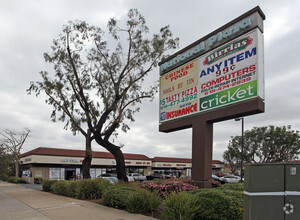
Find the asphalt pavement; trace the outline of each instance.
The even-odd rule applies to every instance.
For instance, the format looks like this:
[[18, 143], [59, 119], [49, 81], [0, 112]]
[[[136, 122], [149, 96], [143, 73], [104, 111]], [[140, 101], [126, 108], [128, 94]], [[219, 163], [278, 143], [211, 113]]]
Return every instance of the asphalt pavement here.
[[0, 220], [61, 220], [59, 219], [68, 220], [87, 219], [92, 220], [96, 219], [101, 220], [153, 220], [154, 218], [138, 214], [132, 214], [125, 211], [103, 206], [92, 202], [65, 197], [46, 192], [40, 190], [41, 185], [31, 187], [36, 187], [36, 189], [28, 188], [29, 186], [18, 185], [1, 181], [0, 182]]

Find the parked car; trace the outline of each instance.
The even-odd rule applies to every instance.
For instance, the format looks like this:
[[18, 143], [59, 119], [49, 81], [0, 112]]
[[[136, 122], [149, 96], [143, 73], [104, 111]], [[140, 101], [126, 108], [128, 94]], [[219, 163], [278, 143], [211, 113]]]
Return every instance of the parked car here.
[[[241, 178], [238, 176], [231, 175], [227, 175], [220, 178], [226, 182], [224, 183], [237, 183], [241, 182]], [[242, 181], [243, 183], [243, 180]]]
[[229, 173], [218, 173], [214, 175], [217, 175], [215, 176], [221, 177], [229, 175], [232, 175]]
[[141, 175], [137, 173], [129, 173], [128, 175], [129, 177], [133, 177], [135, 181], [143, 181], [147, 180], [146, 176]]
[[171, 178], [169, 176], [164, 174], [159, 173], [155, 173], [151, 175], [146, 177], [148, 181], [149, 180], [152, 180], [157, 178], [162, 179], [166, 179]]
[[127, 175], [128, 181], [130, 182], [135, 181], [134, 177], [133, 177], [129, 175]]
[[117, 177], [109, 176], [100, 176], [102, 175], [98, 176], [97, 178], [101, 178], [107, 180], [112, 184], [114, 185], [115, 184], [118, 182], [118, 178]]
[[[97, 178], [101, 178], [109, 180], [112, 184], [114, 184], [118, 182], [117, 175], [118, 174], [112, 173], [104, 173], [106, 174], [102, 174], [97, 177]], [[127, 175], [128, 180], [129, 182], [131, 181], [135, 181], [133, 177]]]
[[117, 174], [115, 173], [105, 173], [100, 175], [96, 178], [103, 177], [117, 177]]
[[224, 181], [221, 177], [215, 176], [217, 175], [212, 174], [212, 179], [219, 182], [219, 183], [224, 184], [226, 183], [225, 180]]

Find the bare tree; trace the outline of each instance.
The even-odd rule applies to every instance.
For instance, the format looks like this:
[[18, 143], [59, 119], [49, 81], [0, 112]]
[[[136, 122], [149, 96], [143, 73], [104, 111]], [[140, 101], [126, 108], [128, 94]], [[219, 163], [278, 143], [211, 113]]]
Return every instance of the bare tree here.
[[21, 132], [11, 131], [13, 130], [6, 129], [1, 132], [0, 133], [0, 141], [1, 151], [3, 151], [7, 153], [7, 154], [11, 154], [13, 162], [14, 162], [15, 166], [15, 176], [19, 176], [19, 169], [20, 165], [19, 162], [19, 158], [20, 152], [30, 132], [30, 129], [26, 128], [24, 128]]

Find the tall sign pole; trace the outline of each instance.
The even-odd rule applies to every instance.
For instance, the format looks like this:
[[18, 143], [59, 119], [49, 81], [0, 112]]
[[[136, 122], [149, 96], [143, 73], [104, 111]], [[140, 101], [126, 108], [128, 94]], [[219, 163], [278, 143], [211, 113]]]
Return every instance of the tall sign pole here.
[[195, 42], [167, 59], [160, 62], [160, 121], [159, 130], [162, 132], [171, 132], [192, 127], [192, 178], [198, 186], [204, 188], [211, 187], [209, 179], [211, 179], [212, 169], [213, 131], [213, 123], [245, 116], [264, 112], [264, 83], [263, 60], [263, 20], [266, 18], [260, 8], [256, 7], [213, 32]]

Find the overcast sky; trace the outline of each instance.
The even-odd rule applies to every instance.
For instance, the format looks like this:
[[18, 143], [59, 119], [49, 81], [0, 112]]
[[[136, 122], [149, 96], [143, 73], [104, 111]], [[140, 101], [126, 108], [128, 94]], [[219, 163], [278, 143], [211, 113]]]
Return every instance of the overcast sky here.
[[[42, 96], [37, 98], [33, 95], [27, 95], [26, 91], [31, 81], [41, 80], [39, 72], [48, 68], [43, 60], [43, 53], [49, 51], [53, 40], [61, 33], [62, 27], [70, 20], [82, 20], [105, 29], [108, 19], [113, 17], [124, 20], [129, 9], [136, 8], [144, 15], [151, 34], [158, 32], [160, 27], [170, 25], [173, 35], [180, 38], [180, 45], [181, 49], [194, 42], [251, 9], [259, 5], [266, 16], [264, 24], [265, 58], [265, 113], [252, 116], [245, 117], [245, 131], [256, 127], [272, 125], [278, 126], [291, 125], [293, 130], [300, 130], [300, 88], [298, 80], [300, 76], [300, 12], [300, 0], [265, 0], [261, 1], [249, 0], [206, 1], [194, 0], [87, 0], [1, 0], [0, 15], [0, 106], [0, 130], [7, 129], [20, 131], [25, 127], [31, 128], [31, 133], [24, 146], [22, 153], [38, 147], [45, 147], [79, 149], [84, 149], [84, 139], [82, 135], [73, 136], [71, 131], [64, 131], [62, 122], [54, 123], [50, 121], [51, 106], [46, 105]], [[116, 143], [124, 144], [123, 152], [144, 154], [150, 157], [158, 156], [191, 158], [192, 130], [188, 129], [171, 133], [159, 133], [158, 128], [159, 109], [157, 96], [154, 102], [144, 102], [141, 106], [141, 111], [136, 116], [136, 122], [129, 125], [131, 129], [128, 133], [120, 135]], [[241, 135], [241, 123], [231, 120], [214, 124], [213, 159], [222, 160], [222, 155], [227, 146], [231, 136]], [[155, 68], [150, 75], [154, 80], [159, 80], [159, 69]], [[104, 149], [93, 142], [93, 150], [104, 151]]]

